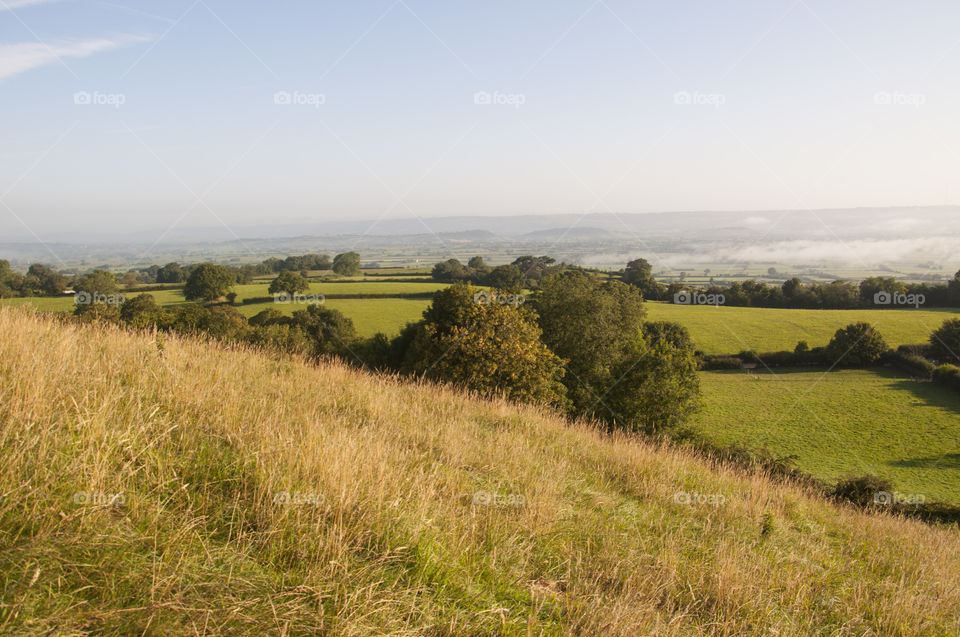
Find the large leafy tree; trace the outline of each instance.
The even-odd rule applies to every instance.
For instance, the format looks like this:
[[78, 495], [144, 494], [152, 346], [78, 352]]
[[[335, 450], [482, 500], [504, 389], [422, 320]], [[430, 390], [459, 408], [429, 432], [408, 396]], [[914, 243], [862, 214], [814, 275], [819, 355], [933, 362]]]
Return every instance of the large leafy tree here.
[[194, 301], [212, 301], [226, 295], [233, 286], [235, 278], [231, 271], [226, 267], [210, 263], [203, 263], [193, 268], [184, 288], [184, 294], [187, 300]]
[[184, 281], [186, 277], [184, 272], [178, 262], [171, 262], [158, 269], [156, 276], [156, 283], [179, 283]]
[[561, 381], [564, 363], [540, 341], [540, 330], [529, 311], [506, 304], [482, 304], [475, 301], [476, 289], [469, 285], [456, 284], [435, 295], [433, 303], [424, 313], [424, 321], [408, 331], [409, 346], [403, 364], [404, 371], [454, 383], [467, 389], [490, 395], [500, 394], [511, 400], [565, 406], [565, 390]]
[[612, 411], [612, 426], [650, 434], [658, 434], [680, 426], [698, 409], [700, 392], [698, 366], [691, 339], [684, 328], [674, 323], [657, 322], [644, 325], [644, 338], [633, 342], [627, 349], [624, 357], [614, 369], [615, 383], [602, 398], [604, 407]]
[[339, 254], [334, 257], [332, 268], [335, 273], [345, 276], [357, 276], [360, 272], [360, 257], [358, 253], [350, 251], [345, 253]]
[[889, 348], [879, 331], [870, 324], [865, 322], [858, 322], [840, 329], [836, 332], [827, 349], [828, 354], [837, 365], [856, 367], [874, 365], [878, 363]]
[[617, 281], [603, 281], [585, 272], [572, 270], [544, 278], [534, 299], [543, 333], [543, 341], [555, 354], [569, 361], [564, 379], [574, 410], [582, 415], [591, 415], [598, 406], [597, 397], [603, 394], [614, 381], [613, 371], [625, 357], [627, 350], [641, 338], [645, 311], [641, 295], [636, 288]]
[[139, 328], [144, 328], [158, 323], [161, 310], [152, 294], [140, 294], [138, 296], [126, 299], [121, 306], [119, 315], [122, 322], [132, 327]]
[[40, 294], [53, 296], [62, 294], [66, 287], [67, 277], [42, 264], [37, 263], [30, 266], [26, 276], [23, 281], [24, 292], [28, 294]]
[[288, 270], [280, 273], [271, 283], [268, 289], [269, 294], [287, 293], [291, 295], [305, 293], [309, 288], [309, 281], [299, 273]]
[[78, 292], [85, 292], [91, 295], [104, 295], [115, 294], [118, 290], [116, 278], [113, 273], [99, 268], [79, 277], [74, 284], [74, 289]]
[[564, 379], [574, 414], [600, 419], [614, 427], [654, 433], [674, 427], [685, 421], [698, 406], [699, 386], [693, 343], [685, 329], [677, 324], [662, 322], [645, 324], [642, 298], [637, 288], [618, 281], [603, 281], [581, 271], [569, 271], [543, 279], [535, 300], [544, 340], [554, 352], [568, 361]]

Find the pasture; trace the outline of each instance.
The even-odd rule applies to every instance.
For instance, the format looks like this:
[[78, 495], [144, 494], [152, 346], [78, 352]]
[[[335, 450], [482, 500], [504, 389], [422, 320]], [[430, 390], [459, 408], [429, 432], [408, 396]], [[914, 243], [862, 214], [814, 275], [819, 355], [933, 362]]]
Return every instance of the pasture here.
[[898, 309], [834, 310], [778, 309], [771, 308], [677, 305], [659, 302], [647, 302], [648, 320], [677, 322], [688, 329], [698, 349], [710, 354], [727, 354], [751, 349], [758, 352], [793, 350], [799, 340], [806, 340], [811, 347], [826, 345], [837, 330], [851, 323], [865, 321], [876, 326], [891, 347], [927, 341], [931, 333], [947, 319], [960, 317], [960, 309]]
[[751, 448], [765, 447], [779, 455], [796, 455], [799, 468], [830, 482], [849, 475], [874, 474], [890, 478], [899, 492], [924, 495], [928, 499], [960, 504], [960, 396], [934, 383], [917, 383], [890, 369], [825, 371], [777, 369], [775, 373], [731, 371], [701, 373], [704, 408], [695, 418], [695, 428], [709, 439], [723, 443], [739, 443]]

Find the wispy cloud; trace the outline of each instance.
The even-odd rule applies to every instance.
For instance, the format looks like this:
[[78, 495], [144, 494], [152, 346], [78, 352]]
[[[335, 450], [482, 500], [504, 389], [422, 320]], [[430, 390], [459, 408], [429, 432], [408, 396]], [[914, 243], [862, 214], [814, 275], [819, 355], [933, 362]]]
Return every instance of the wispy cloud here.
[[33, 5], [51, 3], [61, 1], [59, 0], [0, 0], [0, 11], [5, 10], [11, 10]]
[[[74, 40], [48, 43], [38, 42], [6, 44], [0, 46], [0, 81], [26, 71], [49, 64], [62, 61], [66, 58], [83, 58], [99, 52], [153, 39], [153, 37], [124, 35], [119, 37], [82, 40]], [[12, 0], [6, 0], [8, 6]], [[23, 3], [29, 0], [18, 0]]]

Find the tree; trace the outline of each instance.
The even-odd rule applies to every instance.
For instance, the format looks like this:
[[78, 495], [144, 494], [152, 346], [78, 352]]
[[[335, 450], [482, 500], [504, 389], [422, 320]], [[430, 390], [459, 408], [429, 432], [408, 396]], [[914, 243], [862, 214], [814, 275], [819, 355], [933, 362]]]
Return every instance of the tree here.
[[67, 277], [42, 264], [37, 263], [30, 266], [26, 277], [24, 277], [23, 285], [27, 288], [29, 292], [53, 296], [62, 294], [66, 287]]
[[571, 270], [543, 278], [534, 299], [544, 343], [558, 356], [568, 361], [564, 381], [575, 413], [603, 418], [612, 417], [598, 400], [615, 381], [613, 370], [627, 357], [627, 351], [641, 339], [645, 311], [642, 297], [637, 288], [618, 281], [602, 281], [582, 271]]
[[882, 336], [871, 324], [864, 322], [858, 322], [847, 326], [837, 331], [827, 348], [828, 355], [839, 365], [858, 367], [873, 365], [877, 364], [889, 349]]
[[212, 301], [224, 296], [233, 286], [235, 279], [231, 271], [226, 267], [210, 263], [204, 263], [193, 268], [184, 287], [184, 295], [188, 301]]
[[684, 423], [700, 406], [700, 390], [697, 361], [690, 337], [682, 326], [673, 323], [657, 322], [644, 325], [644, 338], [633, 341], [627, 349], [626, 354], [612, 372], [616, 380], [603, 398], [604, 405], [614, 413], [610, 424], [614, 427], [653, 435], [669, 431]]
[[185, 281], [185, 275], [179, 263], [174, 262], [170, 262], [158, 270], [156, 276], [156, 283], [179, 283]]
[[74, 288], [77, 293], [85, 293], [91, 296], [106, 295], [116, 294], [118, 290], [117, 282], [115, 276], [111, 272], [101, 269], [97, 269], [78, 278], [74, 284]]
[[339, 254], [335, 256], [332, 267], [333, 271], [338, 274], [344, 276], [357, 276], [360, 272], [360, 255], [353, 251], [345, 253]]
[[645, 259], [641, 258], [627, 262], [623, 278], [624, 282], [636, 286], [642, 290], [646, 290], [652, 279], [652, 265]]
[[563, 362], [540, 341], [540, 330], [527, 310], [504, 304], [480, 304], [473, 299], [477, 288], [459, 283], [435, 294], [433, 303], [424, 313], [424, 322], [408, 330], [409, 344], [402, 367], [403, 371], [453, 383], [470, 390], [489, 395], [501, 394], [510, 400], [565, 406], [565, 391], [562, 384]]
[[139, 328], [145, 328], [158, 323], [159, 317], [161, 310], [154, 297], [150, 294], [141, 294], [135, 297], [126, 299], [122, 304], [120, 308], [119, 318], [124, 323], [132, 327]]
[[515, 265], [510, 264], [494, 267], [485, 278], [485, 283], [490, 287], [512, 293], [519, 293], [523, 288], [524, 277], [519, 267]]
[[309, 290], [309, 281], [299, 273], [287, 270], [280, 273], [271, 283], [268, 289], [269, 294], [285, 293], [288, 295], [302, 294]]
[[484, 260], [482, 256], [473, 256], [468, 262], [468, 267], [475, 270], [479, 270], [485, 268], [485, 264]]
[[310, 305], [306, 309], [295, 311], [289, 321], [290, 326], [301, 329], [315, 344], [317, 354], [325, 353], [347, 355], [350, 350], [350, 345], [357, 337], [353, 322], [339, 311], [322, 307], [318, 305]]
[[471, 275], [470, 271], [457, 259], [449, 259], [449, 260], [435, 264], [431, 272], [431, 276], [434, 280], [442, 282], [448, 282], [463, 281], [469, 279]]
[[942, 326], [932, 333], [930, 340], [932, 354], [938, 359], [943, 361], [956, 362], [960, 361], [960, 319], [947, 319]]

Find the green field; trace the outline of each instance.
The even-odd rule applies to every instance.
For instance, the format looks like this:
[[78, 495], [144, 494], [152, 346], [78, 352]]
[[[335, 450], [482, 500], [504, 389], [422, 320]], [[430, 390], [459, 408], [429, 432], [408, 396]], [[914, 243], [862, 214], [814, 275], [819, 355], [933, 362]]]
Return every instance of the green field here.
[[889, 477], [900, 492], [925, 495], [927, 499], [960, 503], [960, 396], [934, 383], [916, 383], [891, 370], [845, 370], [836, 372], [776, 370], [776, 374], [733, 371], [701, 373], [705, 409], [696, 417], [696, 428], [710, 439], [725, 443], [740, 443], [753, 448], [765, 447], [779, 455], [798, 455], [798, 467], [830, 482], [848, 475], [870, 473]]
[[960, 309], [895, 310], [816, 310], [737, 307], [689, 306], [655, 302], [647, 302], [648, 320], [674, 321], [683, 325], [688, 329], [698, 349], [710, 354], [727, 354], [751, 349], [758, 352], [793, 350], [798, 341], [806, 340], [811, 347], [826, 345], [837, 330], [851, 323], [865, 321], [877, 327], [890, 346], [926, 342], [930, 336], [946, 319], [960, 316]]

